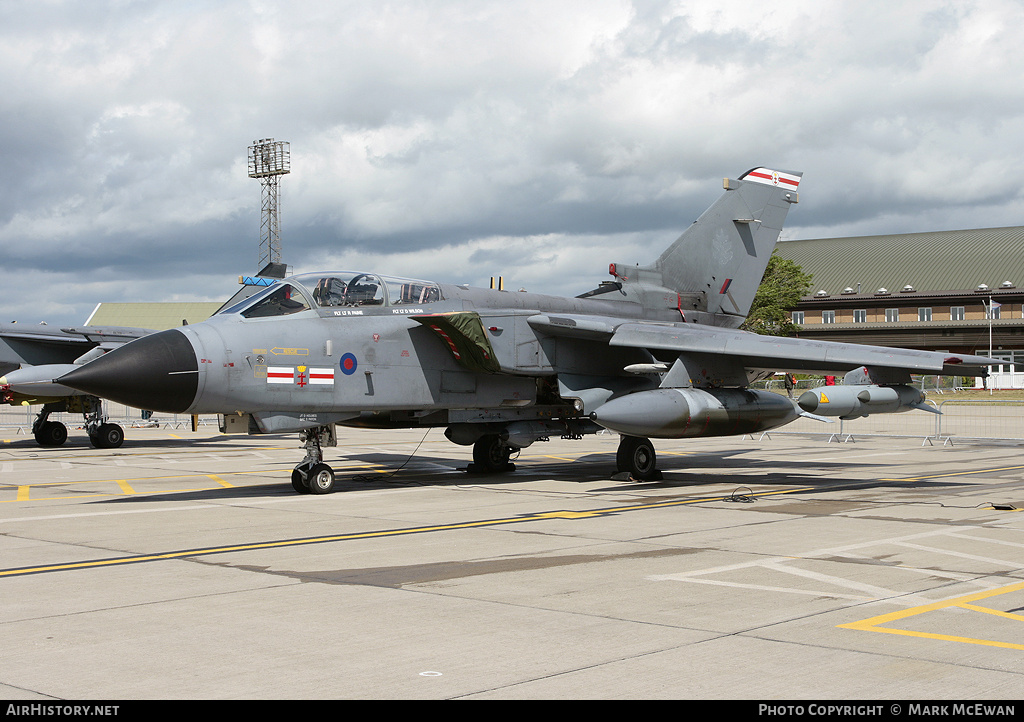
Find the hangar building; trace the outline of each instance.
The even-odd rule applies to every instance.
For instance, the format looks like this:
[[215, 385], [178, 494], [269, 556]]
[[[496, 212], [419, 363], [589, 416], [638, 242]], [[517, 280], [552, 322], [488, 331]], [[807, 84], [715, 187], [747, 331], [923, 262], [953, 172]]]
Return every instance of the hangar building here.
[[[778, 255], [795, 262], [813, 276], [812, 291], [792, 310], [794, 323], [802, 327], [799, 337], [985, 355], [1024, 363], [1024, 226], [999, 228], [790, 241], [777, 244]], [[1015, 372], [1009, 364], [992, 368], [992, 388], [1024, 387], [1024, 372]]]

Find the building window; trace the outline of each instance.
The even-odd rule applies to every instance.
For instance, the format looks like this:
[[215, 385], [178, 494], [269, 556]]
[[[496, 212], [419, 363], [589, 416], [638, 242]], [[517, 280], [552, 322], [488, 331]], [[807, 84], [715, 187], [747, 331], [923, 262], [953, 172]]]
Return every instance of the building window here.
[[867, 323], [867, 313], [866, 309], [857, 309], [853, 311], [853, 321], [856, 323]]
[[831, 324], [835, 323], [835, 310], [827, 310], [822, 312], [822, 324]]
[[1012, 362], [1014, 354], [1011, 352], [993, 352], [992, 357], [1005, 361], [1007, 365], [997, 365], [989, 367], [991, 373], [1012, 373], [1014, 369]]
[[965, 307], [959, 306], [961, 307], [950, 307], [950, 321], [963, 321], [965, 318]]
[[885, 312], [886, 323], [894, 323], [899, 321], [899, 309], [895, 308], [888, 308]]
[[804, 320], [804, 311], [792, 311], [792, 323], [796, 325], [803, 325], [805, 321]]
[[987, 313], [987, 319], [1000, 319], [1001, 304], [994, 302], [989, 305]]
[[932, 308], [918, 308], [918, 322], [932, 321]]

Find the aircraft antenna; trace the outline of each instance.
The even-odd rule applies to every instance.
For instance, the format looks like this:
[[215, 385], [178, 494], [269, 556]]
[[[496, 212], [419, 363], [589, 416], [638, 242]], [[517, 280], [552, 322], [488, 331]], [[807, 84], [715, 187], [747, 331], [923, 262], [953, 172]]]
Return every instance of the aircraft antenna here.
[[268, 138], [253, 141], [253, 145], [248, 147], [248, 177], [260, 179], [262, 190], [261, 232], [258, 269], [266, 268], [270, 263], [281, 263], [280, 215], [279, 202], [279, 185], [281, 176], [290, 173], [290, 143]]

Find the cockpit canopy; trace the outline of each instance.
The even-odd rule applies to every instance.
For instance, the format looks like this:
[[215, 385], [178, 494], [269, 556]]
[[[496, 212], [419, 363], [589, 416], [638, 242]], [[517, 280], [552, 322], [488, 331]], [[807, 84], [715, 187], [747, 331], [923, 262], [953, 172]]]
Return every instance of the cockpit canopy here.
[[439, 287], [432, 282], [383, 276], [370, 273], [344, 271], [301, 274], [275, 284], [244, 302], [224, 311], [224, 313], [241, 312], [242, 317], [251, 318], [289, 315], [315, 307], [324, 308], [369, 308], [389, 306], [395, 307], [431, 304], [443, 300]]

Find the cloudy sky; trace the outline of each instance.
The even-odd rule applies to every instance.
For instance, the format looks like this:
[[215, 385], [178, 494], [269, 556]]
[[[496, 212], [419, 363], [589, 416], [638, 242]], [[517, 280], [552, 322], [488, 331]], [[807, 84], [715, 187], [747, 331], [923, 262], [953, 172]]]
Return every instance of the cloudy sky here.
[[487, 286], [489, 276], [504, 275], [506, 286], [574, 296], [604, 279], [609, 261], [649, 263], [721, 193], [721, 179], [760, 165], [804, 172], [800, 204], [789, 213], [784, 239], [1024, 225], [1020, 171], [1024, 153], [1024, 7], [1015, 0], [914, 1], [498, 0], [351, 1], [6, 0], [0, 4], [0, 321], [81, 325], [98, 301], [223, 300], [237, 289], [237, 276], [258, 271], [261, 185], [247, 176], [246, 151], [255, 139], [271, 137], [291, 143], [292, 173], [281, 180], [282, 259], [296, 271], [347, 268]]

